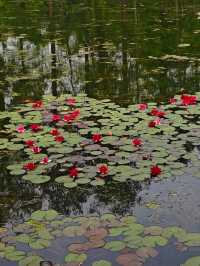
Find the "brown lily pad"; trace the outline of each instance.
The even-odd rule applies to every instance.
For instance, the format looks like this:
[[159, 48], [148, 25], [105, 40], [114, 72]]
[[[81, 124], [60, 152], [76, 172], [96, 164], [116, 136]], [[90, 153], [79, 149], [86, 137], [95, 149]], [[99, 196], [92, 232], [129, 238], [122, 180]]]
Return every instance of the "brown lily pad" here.
[[[63, 264], [65, 265], [60, 265], [61, 266], [79, 266], [82, 264], [79, 262], [72, 262], [68, 263]], [[55, 264], [55, 266], [56, 266], [56, 265]], [[58, 266], [59, 266], [59, 265], [58, 265]]]
[[89, 250], [90, 249], [88, 245], [88, 242], [84, 243], [79, 243], [71, 244], [68, 248], [69, 251], [73, 253], [83, 253]]
[[119, 264], [123, 266], [142, 266], [144, 261], [142, 258], [137, 256], [136, 254], [132, 253], [128, 253], [126, 254], [125, 254], [118, 256], [116, 260], [118, 264]]
[[176, 246], [176, 248], [179, 252], [183, 252], [188, 250], [188, 247], [182, 243], [177, 242], [175, 246]]
[[157, 226], [150, 226], [144, 229], [144, 234], [147, 235], [158, 236], [162, 234], [163, 230], [161, 227]]
[[155, 257], [159, 254], [158, 251], [152, 248], [148, 247], [145, 247], [141, 248], [136, 251], [136, 255], [142, 258]]
[[101, 239], [97, 238], [93, 238], [93, 240], [88, 242], [82, 243], [77, 243], [71, 244], [68, 248], [69, 251], [73, 253], [78, 253], [78, 254], [86, 252], [91, 249], [98, 248], [100, 248], [104, 246], [106, 242]]
[[94, 241], [98, 239], [104, 239], [108, 234], [107, 230], [103, 228], [94, 228], [96, 229], [91, 229], [86, 231], [84, 235], [88, 238], [89, 238], [90, 242], [91, 241], [95, 240]]
[[89, 248], [90, 249], [96, 248], [100, 248], [104, 246], [105, 245], [105, 241], [104, 241], [101, 239], [93, 239], [93, 240], [87, 243], [87, 245]]

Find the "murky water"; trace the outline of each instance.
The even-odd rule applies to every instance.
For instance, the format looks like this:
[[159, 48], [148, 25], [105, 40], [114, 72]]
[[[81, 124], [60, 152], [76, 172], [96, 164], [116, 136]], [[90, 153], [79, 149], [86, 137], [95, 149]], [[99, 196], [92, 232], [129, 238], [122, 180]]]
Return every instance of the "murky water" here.
[[[38, 99], [45, 94], [59, 95], [65, 92], [71, 92], [74, 96], [79, 92], [85, 92], [91, 97], [98, 99], [110, 98], [114, 102], [125, 106], [132, 103], [147, 101], [164, 101], [169, 97], [182, 91], [193, 93], [200, 90], [200, 22], [199, 18], [200, 4], [199, 0], [157, 0], [153, 1], [143, 0], [99, 1], [42, 0], [30, 1], [0, 0], [0, 109], [5, 110], [24, 100]], [[198, 232], [200, 215], [199, 194], [200, 181], [196, 178], [188, 180], [187, 176], [140, 185], [131, 183], [109, 184], [102, 188], [90, 188], [86, 189], [78, 188], [71, 192], [58, 185], [52, 184], [36, 186], [9, 176], [4, 163], [10, 160], [4, 153], [1, 157], [0, 188], [0, 224], [19, 222], [30, 215], [35, 210], [52, 208], [66, 215], [77, 215], [100, 214], [108, 212], [112, 212], [118, 215], [135, 214], [140, 222], [147, 225], [158, 224], [166, 226], [175, 224], [191, 231]], [[165, 257], [168, 252], [166, 247], [155, 264], [154, 259], [150, 260], [147, 265], [167, 265]], [[176, 258], [176, 266], [183, 262], [187, 255]], [[194, 250], [195, 256], [199, 252]]]
[[39, 98], [43, 94], [59, 94], [65, 91], [70, 91], [75, 94], [80, 91], [85, 91], [91, 96], [97, 98], [110, 97], [113, 101], [123, 104], [153, 99], [162, 100], [184, 89], [189, 92], [193, 92], [199, 89], [199, 48], [200, 38], [198, 12], [200, 8], [199, 1], [193, 1], [177, 0], [172, 2], [165, 0], [156, 0], [153, 4], [146, 0], [120, 1], [69, 1], [65, 0], [59, 1], [32, 1], [2, 1], [0, 13], [0, 68], [1, 80], [0, 84], [1, 100], [1, 109], [7, 108], [10, 104], [29, 98]]

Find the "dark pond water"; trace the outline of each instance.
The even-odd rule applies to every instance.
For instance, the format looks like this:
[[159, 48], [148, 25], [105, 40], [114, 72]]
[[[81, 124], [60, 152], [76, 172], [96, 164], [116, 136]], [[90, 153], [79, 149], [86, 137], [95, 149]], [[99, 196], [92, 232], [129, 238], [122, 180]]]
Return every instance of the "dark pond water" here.
[[[71, 92], [74, 96], [79, 92], [85, 92], [91, 97], [98, 99], [110, 98], [114, 102], [124, 106], [134, 103], [153, 100], [162, 101], [182, 91], [193, 93], [200, 90], [200, 0], [153, 0], [125, 0], [118, 1], [84, 0], [80, 1], [60, 0], [40, 0], [34, 1], [0, 0], [0, 109], [5, 110], [25, 100], [40, 99], [44, 94], [57, 96], [65, 92]], [[109, 184], [105, 187], [84, 189], [78, 188], [72, 192], [65, 190], [60, 185], [50, 184], [36, 187], [28, 183], [9, 176], [4, 166], [10, 160], [6, 154], [1, 156], [0, 169], [0, 224], [23, 220], [35, 210], [52, 208], [67, 215], [77, 215], [100, 214], [108, 212], [112, 212], [118, 215], [135, 214], [140, 222], [149, 225], [156, 224], [181, 226], [190, 231], [198, 232], [200, 228], [200, 210], [199, 197], [200, 179], [184, 177], [138, 185], [131, 183]], [[163, 252], [157, 264], [153, 260], [147, 265], [169, 265], [164, 263], [167, 252]], [[179, 257], [176, 263], [171, 265], [178, 265], [183, 262]]]
[[123, 104], [146, 100], [153, 98], [159, 100], [173, 95], [183, 89], [190, 92], [198, 91], [200, 86], [199, 77], [199, 48], [200, 38], [198, 14], [200, 7], [199, 0], [157, 0], [152, 3], [148, 0], [94, 1], [63, 1], [45, 0], [31, 1], [1, 0], [0, 21], [0, 93], [1, 109], [7, 108], [10, 104], [29, 98], [39, 98], [43, 94], [59, 94], [65, 91], [77, 92], [84, 91], [90, 96], [97, 98], [110, 97], [113, 101]]

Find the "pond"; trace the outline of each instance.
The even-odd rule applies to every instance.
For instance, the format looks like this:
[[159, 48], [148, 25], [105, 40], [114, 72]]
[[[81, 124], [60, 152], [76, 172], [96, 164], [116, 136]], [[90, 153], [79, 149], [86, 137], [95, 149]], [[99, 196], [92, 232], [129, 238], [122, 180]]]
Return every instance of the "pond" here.
[[0, 0], [0, 150], [1, 154], [0, 195], [0, 266], [39, 266], [41, 260], [51, 261], [60, 265], [84, 265], [103, 266], [115, 265], [176, 266], [180, 265], [191, 266], [199, 265], [200, 245], [199, 221], [200, 217], [199, 193], [200, 181], [199, 169], [200, 147], [199, 137], [200, 127], [200, 60], [199, 56], [200, 30], [200, 1], [178, 0], [173, 2], [165, 0], [157, 0], [152, 3], [146, 0], [103, 1], [37, 0], [20, 1]]

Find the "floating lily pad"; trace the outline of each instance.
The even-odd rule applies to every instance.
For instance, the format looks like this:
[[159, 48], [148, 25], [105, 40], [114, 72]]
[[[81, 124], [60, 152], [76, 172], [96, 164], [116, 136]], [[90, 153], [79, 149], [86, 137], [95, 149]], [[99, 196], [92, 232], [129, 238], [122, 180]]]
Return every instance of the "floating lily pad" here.
[[69, 263], [72, 262], [77, 262], [82, 263], [87, 259], [87, 255], [85, 254], [80, 254], [80, 255], [72, 253], [70, 253], [66, 256], [65, 257], [65, 262]]
[[112, 266], [112, 264], [108, 261], [104, 260], [100, 260], [95, 262], [91, 265], [94, 266]]

